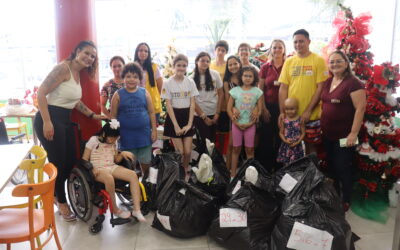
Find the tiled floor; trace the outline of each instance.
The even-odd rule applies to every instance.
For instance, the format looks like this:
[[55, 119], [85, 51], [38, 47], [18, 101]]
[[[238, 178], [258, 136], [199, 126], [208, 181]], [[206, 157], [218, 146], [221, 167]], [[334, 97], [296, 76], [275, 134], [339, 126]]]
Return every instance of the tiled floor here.
[[[112, 228], [108, 222], [109, 216], [103, 224], [105, 228], [97, 235], [91, 235], [88, 230], [88, 224], [80, 221], [67, 223], [61, 220], [60, 216], [56, 215], [57, 227], [63, 249], [77, 249], [81, 250], [92, 249], [109, 249], [118, 250], [123, 249], [138, 250], [167, 249], [204, 250], [211, 250], [224, 249], [207, 236], [198, 237], [190, 239], [179, 239], [171, 237], [151, 227], [153, 213], [146, 216], [147, 222], [142, 224], [134, 222]], [[356, 244], [356, 250], [390, 250], [392, 245], [395, 215], [395, 209], [390, 208], [390, 218], [386, 224], [382, 224], [362, 219], [351, 212], [346, 213], [346, 217], [350, 224], [354, 233], [362, 238]], [[12, 244], [12, 249], [29, 249], [29, 245], [25, 243]], [[56, 245], [53, 239], [49, 246], [43, 249], [56, 249]], [[0, 249], [6, 249], [5, 245], [0, 245]]]

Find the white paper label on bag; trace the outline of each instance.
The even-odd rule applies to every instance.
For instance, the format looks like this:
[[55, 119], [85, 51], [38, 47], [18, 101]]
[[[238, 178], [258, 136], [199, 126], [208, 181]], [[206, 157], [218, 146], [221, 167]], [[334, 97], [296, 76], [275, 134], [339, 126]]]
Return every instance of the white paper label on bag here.
[[191, 152], [191, 160], [196, 160], [194, 161], [198, 160], [199, 156], [199, 153], [197, 151], [193, 150]]
[[153, 184], [157, 184], [158, 169], [156, 169], [152, 167], [150, 167], [148, 181]]
[[235, 186], [232, 192], [232, 194], [235, 194], [241, 187], [241, 181], [239, 180]]
[[247, 227], [247, 212], [239, 209], [227, 208], [223, 208], [219, 210], [220, 218], [220, 227]]
[[163, 141], [159, 139], [155, 141], [152, 145], [153, 148], [158, 148], [162, 149], [163, 147]]
[[160, 215], [157, 210], [157, 217], [160, 222], [164, 228], [171, 231], [170, 220], [169, 216]]
[[290, 236], [286, 247], [301, 250], [330, 250], [332, 245], [333, 237], [329, 232], [317, 229], [298, 222], [295, 222], [290, 235]]
[[280, 187], [288, 193], [290, 193], [295, 186], [296, 186], [297, 182], [297, 180], [293, 178], [293, 177], [286, 173], [281, 180], [279, 184]]

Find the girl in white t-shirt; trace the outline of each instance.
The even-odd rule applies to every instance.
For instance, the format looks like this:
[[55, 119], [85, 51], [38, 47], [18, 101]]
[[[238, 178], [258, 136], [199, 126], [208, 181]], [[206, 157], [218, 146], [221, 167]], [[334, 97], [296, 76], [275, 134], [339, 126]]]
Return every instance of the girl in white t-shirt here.
[[[133, 160], [134, 157], [132, 153], [128, 151], [123, 151], [118, 153], [116, 142], [119, 137], [119, 123], [116, 119], [112, 119], [112, 121], [106, 123], [98, 134], [91, 137], [87, 143], [83, 154], [82, 159], [91, 162], [93, 166], [92, 171], [95, 177], [95, 180], [105, 184], [106, 190], [110, 196], [112, 205], [112, 212], [120, 218], [129, 218], [131, 215], [135, 217], [141, 222], [145, 222], [146, 220], [142, 214], [140, 208], [140, 192], [138, 178], [134, 171], [115, 164], [123, 160], [121, 159]], [[131, 194], [134, 205], [134, 210], [131, 212], [122, 210], [117, 206], [115, 198], [115, 186], [114, 179], [120, 179], [129, 182]]]
[[185, 75], [188, 64], [188, 60], [186, 56], [179, 53], [174, 59], [173, 62], [174, 75], [167, 80], [163, 86], [162, 90], [161, 97], [166, 100], [167, 115], [164, 128], [164, 135], [172, 138], [174, 146], [180, 153], [182, 155], [183, 163], [186, 173], [188, 176], [189, 165], [192, 148], [192, 138], [194, 134], [193, 122], [195, 107], [195, 96], [199, 95], [198, 91], [194, 82]]
[[199, 94], [195, 99], [195, 110], [197, 115], [194, 118], [194, 122], [195, 126], [199, 131], [202, 138], [208, 138], [210, 141], [215, 142], [216, 130], [216, 125], [218, 121], [223, 100], [223, 85], [219, 73], [209, 68], [211, 57], [207, 52], [200, 52], [195, 60], [195, 65], [194, 73], [190, 76], [194, 81], [199, 92]]

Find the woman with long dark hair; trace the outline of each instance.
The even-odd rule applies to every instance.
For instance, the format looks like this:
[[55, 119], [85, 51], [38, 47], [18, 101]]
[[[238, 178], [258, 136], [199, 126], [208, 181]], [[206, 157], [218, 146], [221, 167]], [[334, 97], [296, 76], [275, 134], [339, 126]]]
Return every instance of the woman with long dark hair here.
[[99, 120], [103, 118], [103, 116], [96, 114], [91, 110], [80, 100], [82, 96], [82, 90], [80, 82], [80, 72], [86, 70], [91, 78], [95, 77], [97, 70], [98, 61], [97, 54], [97, 49], [93, 42], [89, 41], [81, 41], [75, 48], [69, 57], [54, 67], [38, 89], [38, 98], [39, 112], [35, 115], [34, 128], [42, 145], [47, 152], [49, 162], [51, 162], [57, 167], [58, 171], [55, 187], [55, 193], [60, 213], [66, 221], [71, 221], [75, 220], [75, 216], [71, 211], [67, 203], [65, 191], [65, 182], [69, 175], [74, 164], [75, 156], [75, 145], [73, 128], [71, 124], [70, 116], [72, 109], [76, 109], [87, 117]]
[[218, 72], [209, 68], [211, 59], [210, 55], [205, 52], [200, 52], [195, 60], [195, 67], [194, 72], [191, 76], [195, 83], [199, 93], [199, 95], [195, 98], [196, 102], [195, 110], [196, 114], [194, 121], [195, 126], [199, 131], [202, 138], [208, 138], [210, 141], [215, 142], [216, 130], [216, 125], [218, 121], [220, 113], [223, 97], [223, 85], [220, 76]]
[[136, 48], [134, 57], [134, 61], [139, 63], [141, 65], [143, 72], [143, 78], [141, 82], [140, 86], [145, 88], [149, 93], [151, 97], [154, 109], [156, 116], [156, 122], [158, 123], [159, 118], [162, 111], [161, 100], [160, 95], [163, 84], [163, 79], [157, 64], [152, 62], [151, 52], [150, 48], [148, 44], [144, 42], [138, 44]]

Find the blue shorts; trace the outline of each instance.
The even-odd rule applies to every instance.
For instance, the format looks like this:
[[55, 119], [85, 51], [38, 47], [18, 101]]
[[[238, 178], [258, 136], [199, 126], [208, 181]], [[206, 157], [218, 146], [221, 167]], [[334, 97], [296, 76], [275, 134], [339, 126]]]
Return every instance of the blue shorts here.
[[152, 145], [133, 149], [126, 150], [134, 154], [135, 158], [142, 164], [149, 164], [151, 163]]

